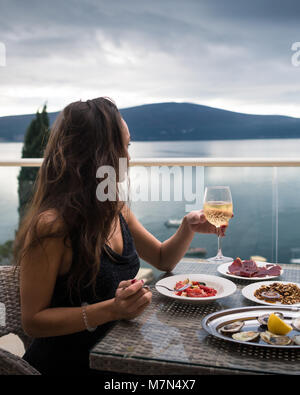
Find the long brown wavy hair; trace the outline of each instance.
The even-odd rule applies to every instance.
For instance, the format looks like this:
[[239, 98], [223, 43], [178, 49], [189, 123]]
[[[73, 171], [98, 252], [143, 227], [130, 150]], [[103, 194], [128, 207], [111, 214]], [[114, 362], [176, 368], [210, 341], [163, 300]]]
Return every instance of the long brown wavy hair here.
[[[29, 249], [37, 245], [42, 245], [43, 239], [51, 237], [63, 237], [65, 243], [74, 232], [78, 235], [77, 244], [76, 259], [72, 263], [68, 278], [68, 288], [71, 293], [75, 289], [78, 293], [81, 286], [95, 286], [95, 280], [100, 267], [100, 260], [101, 252], [107, 242], [114, 223], [124, 204], [119, 198], [119, 194], [117, 189], [116, 201], [109, 200], [102, 202], [97, 199], [96, 192], [97, 186], [101, 180], [96, 178], [97, 169], [102, 165], [111, 166], [115, 169], [117, 180], [119, 179], [119, 158], [128, 158], [122, 135], [122, 117], [115, 104], [110, 99], [101, 97], [96, 99], [71, 103], [59, 114], [51, 130], [49, 140], [44, 153], [44, 159], [39, 171], [35, 185], [35, 191], [31, 202], [17, 232], [14, 247], [14, 260], [16, 265], [20, 265], [22, 259]], [[42, 235], [38, 230], [41, 215], [49, 210], [58, 214], [43, 229]], [[58, 228], [56, 225], [58, 221], [64, 224]]]

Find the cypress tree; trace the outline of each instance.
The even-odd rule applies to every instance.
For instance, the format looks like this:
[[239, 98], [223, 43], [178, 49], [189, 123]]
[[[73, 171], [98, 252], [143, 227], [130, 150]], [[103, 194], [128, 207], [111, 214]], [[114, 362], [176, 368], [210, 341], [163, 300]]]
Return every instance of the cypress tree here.
[[[39, 158], [43, 157], [43, 153], [49, 137], [50, 129], [50, 125], [47, 111], [45, 103], [41, 112], [37, 111], [36, 116], [31, 122], [26, 132], [24, 139], [24, 143], [22, 153], [22, 158]], [[35, 182], [38, 174], [39, 168], [35, 167], [22, 167], [18, 178], [19, 186], [18, 190], [19, 198], [19, 219], [21, 220], [26, 210], [27, 205], [30, 201], [33, 195]]]
[[[22, 153], [22, 158], [38, 158], [43, 157], [43, 153], [49, 137], [50, 130], [49, 126], [50, 124], [45, 104], [41, 112], [37, 111], [36, 116], [31, 122], [25, 134], [24, 143]], [[35, 183], [39, 168], [35, 167], [22, 167], [18, 179], [19, 185], [18, 189], [19, 199], [19, 222], [20, 222], [25, 212], [27, 204], [29, 203], [33, 195]], [[12, 261], [13, 255], [13, 241], [8, 239], [4, 244], [0, 244], [0, 265], [7, 265]]]
[[[50, 126], [46, 103], [41, 112], [37, 111], [36, 116], [31, 122], [26, 132], [24, 139], [24, 143], [22, 153], [22, 158], [43, 158], [44, 150], [47, 144], [50, 132], [49, 124]], [[18, 191], [19, 197], [19, 224], [26, 210], [28, 204], [33, 196], [35, 183], [39, 168], [37, 167], [22, 167], [18, 177], [19, 185]], [[0, 244], [0, 265], [9, 265], [12, 261], [13, 255], [12, 251], [13, 247], [13, 240], [7, 240], [4, 244]]]

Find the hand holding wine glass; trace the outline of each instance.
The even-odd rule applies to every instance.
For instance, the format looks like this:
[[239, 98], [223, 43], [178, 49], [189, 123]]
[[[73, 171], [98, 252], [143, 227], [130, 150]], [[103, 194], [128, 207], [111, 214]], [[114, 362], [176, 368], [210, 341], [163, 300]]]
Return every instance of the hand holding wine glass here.
[[216, 229], [215, 225], [211, 224], [207, 219], [204, 213], [204, 212], [203, 208], [202, 210], [192, 211], [186, 215], [187, 221], [190, 228], [193, 232], [195, 232], [203, 234], [216, 234], [221, 236], [221, 237], [225, 236], [225, 230], [226, 232], [227, 225], [221, 225], [221, 227]]
[[[217, 186], [215, 187], [206, 187], [205, 191], [204, 200], [204, 213], [207, 220], [218, 229], [221, 229], [222, 226], [227, 226], [229, 221], [233, 215], [233, 206], [230, 188], [221, 186]], [[232, 261], [233, 259], [228, 257], [224, 257], [221, 250], [221, 242], [220, 231], [218, 234], [218, 252], [216, 256], [207, 260], [213, 262], [221, 263], [228, 262]]]

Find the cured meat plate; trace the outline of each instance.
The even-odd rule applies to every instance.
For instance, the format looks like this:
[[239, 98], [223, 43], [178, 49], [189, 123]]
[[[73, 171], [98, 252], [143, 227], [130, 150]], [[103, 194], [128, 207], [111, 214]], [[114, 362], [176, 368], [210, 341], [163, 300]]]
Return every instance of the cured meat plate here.
[[[258, 269], [247, 268], [245, 275], [240, 275], [244, 272], [241, 270], [237, 270], [234, 275], [229, 268], [235, 261], [231, 261], [233, 262], [226, 263], [219, 265], [217, 269], [219, 273], [227, 277], [232, 278], [250, 281], [256, 281], [269, 280], [278, 277], [282, 275], [284, 271], [279, 265], [271, 263], [258, 261], [253, 261], [256, 265]], [[257, 275], [255, 275], [255, 270], [257, 270]], [[251, 262], [249, 261], [241, 261], [244, 262]], [[249, 265], [253, 267], [253, 264]]]

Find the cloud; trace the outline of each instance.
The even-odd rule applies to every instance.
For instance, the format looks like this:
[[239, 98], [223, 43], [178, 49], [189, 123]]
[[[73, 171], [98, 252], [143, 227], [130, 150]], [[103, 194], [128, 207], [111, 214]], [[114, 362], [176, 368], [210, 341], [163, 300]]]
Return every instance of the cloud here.
[[300, 2], [288, 0], [284, 2], [277, 0], [254, 1], [238, 0], [162, 0], [116, 0], [112, 1], [94, 0], [36, 1], [0, 0], [0, 41], [5, 43], [7, 51], [7, 66], [0, 68], [0, 115], [19, 113], [31, 113], [48, 99], [49, 110], [58, 110], [71, 101], [105, 95], [113, 97], [120, 107], [163, 101], [187, 101], [216, 106], [238, 111], [297, 115], [300, 102], [297, 93], [300, 83], [300, 69], [291, 64], [291, 43], [300, 40], [298, 24], [300, 9]]

